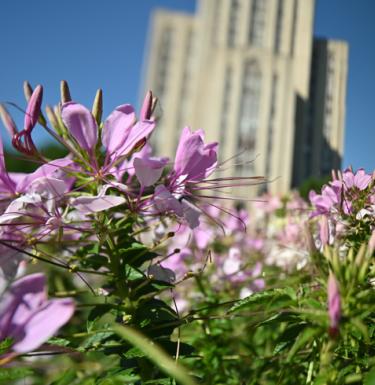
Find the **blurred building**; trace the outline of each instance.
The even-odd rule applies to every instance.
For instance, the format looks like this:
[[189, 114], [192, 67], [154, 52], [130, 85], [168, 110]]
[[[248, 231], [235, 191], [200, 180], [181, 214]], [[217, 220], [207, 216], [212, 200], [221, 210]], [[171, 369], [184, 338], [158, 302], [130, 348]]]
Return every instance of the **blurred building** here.
[[194, 129], [204, 128], [208, 140], [220, 141], [220, 161], [224, 162], [228, 174], [242, 176], [263, 175], [276, 180], [267, 186], [270, 191], [285, 192], [312, 176], [318, 177], [329, 173], [331, 169], [340, 167], [343, 149], [348, 48], [345, 42], [329, 40], [313, 40], [314, 0], [198, 0], [196, 15], [158, 9], [154, 14], [149, 35], [147, 62], [143, 89], [151, 89], [160, 100], [160, 127], [153, 139], [156, 152], [173, 156], [183, 126], [188, 125]]

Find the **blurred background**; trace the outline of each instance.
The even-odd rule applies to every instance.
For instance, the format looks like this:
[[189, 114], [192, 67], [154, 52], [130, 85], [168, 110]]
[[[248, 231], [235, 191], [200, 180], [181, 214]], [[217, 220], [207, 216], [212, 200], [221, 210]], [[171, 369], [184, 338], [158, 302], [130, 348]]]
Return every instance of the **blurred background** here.
[[[104, 114], [108, 114], [117, 105], [128, 102], [138, 107], [145, 91], [151, 88], [160, 100], [158, 111], [160, 126], [152, 141], [156, 151], [173, 155], [183, 125], [206, 129], [208, 140], [219, 140], [221, 144], [221, 162], [235, 156], [227, 173], [239, 175], [264, 175], [277, 180], [267, 187], [281, 193], [315, 178], [319, 180], [329, 173], [330, 169], [349, 166], [362, 167], [371, 172], [375, 163], [373, 118], [375, 79], [375, 48], [371, 40], [375, 33], [375, 3], [371, 0], [217, 0], [144, 0], [128, 2], [116, 0], [47, 1], [3, 0], [1, 6], [0, 30], [2, 54], [0, 77], [0, 101], [25, 106], [22, 88], [23, 79], [34, 85], [43, 83], [45, 90], [45, 103], [56, 104], [59, 99], [59, 80], [66, 79], [69, 83], [73, 99], [90, 106], [98, 87], [104, 90]], [[37, 143], [51, 143], [41, 127], [34, 131]], [[23, 114], [8, 106], [18, 125], [22, 126]], [[2, 127], [3, 139], [7, 135]]]

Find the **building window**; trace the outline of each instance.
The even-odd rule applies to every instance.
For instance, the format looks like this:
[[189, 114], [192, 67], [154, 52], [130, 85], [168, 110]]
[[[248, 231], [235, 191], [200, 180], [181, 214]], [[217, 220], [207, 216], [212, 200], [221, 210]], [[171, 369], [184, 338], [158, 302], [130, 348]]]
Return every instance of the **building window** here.
[[238, 32], [239, 20], [240, 5], [239, 0], [231, 0], [229, 14], [228, 32], [227, 37], [227, 43], [229, 47], [234, 47], [236, 44]]
[[[229, 117], [230, 109], [230, 103], [232, 88], [232, 70], [230, 66], [226, 67], [225, 76], [224, 87], [223, 91], [221, 108], [220, 127], [220, 143], [224, 146], [226, 142], [227, 138], [228, 121]], [[219, 157], [220, 155], [220, 161], [223, 161], [224, 151], [221, 151]]]
[[325, 99], [324, 118], [324, 122], [323, 133], [326, 139], [329, 143], [332, 129], [332, 117], [333, 119], [332, 112], [333, 101], [334, 81], [334, 65], [335, 65], [334, 61], [335, 59], [333, 54], [329, 51], [327, 59], [326, 82]]
[[277, 10], [276, 23], [274, 41], [274, 51], [276, 54], [280, 53], [281, 49], [282, 40], [283, 28], [284, 7], [284, 1], [282, 0], [278, 0]]
[[266, 168], [265, 172], [267, 177], [271, 176], [272, 155], [273, 149], [273, 142], [275, 127], [276, 104], [277, 96], [278, 79], [277, 75], [273, 75], [272, 82], [271, 96], [270, 109], [268, 126], [267, 145], [267, 151]]
[[238, 137], [237, 148], [239, 155], [239, 161], [236, 167], [238, 175], [246, 175], [254, 171], [253, 161], [255, 157], [256, 138], [259, 122], [260, 94], [261, 90], [261, 74], [257, 62], [251, 61], [245, 64], [241, 94], [240, 111], [238, 126]]
[[292, 57], [294, 56], [295, 46], [296, 28], [297, 20], [298, 4], [298, 0], [293, 0], [293, 8], [292, 25], [290, 43], [290, 56]]
[[187, 113], [189, 101], [191, 80], [192, 72], [194, 63], [194, 37], [193, 30], [190, 29], [187, 33], [186, 37], [185, 46], [185, 53], [184, 66], [181, 80], [180, 97], [177, 104], [178, 110], [176, 124], [175, 139], [174, 137], [175, 149], [176, 149], [178, 144], [181, 130], [188, 122]]
[[267, 0], [253, 0], [251, 9], [251, 13], [249, 29], [249, 43], [256, 46], [261, 47], [263, 44], [263, 38], [265, 26], [266, 6]]
[[[158, 56], [156, 61], [155, 72], [155, 84], [154, 88], [155, 96], [161, 101], [157, 104], [163, 106], [164, 99], [166, 92], [168, 75], [168, 71], [171, 58], [173, 29], [169, 26], [167, 26], [162, 30], [158, 46]], [[151, 138], [151, 142], [155, 152], [157, 152], [161, 147], [160, 139], [160, 135], [153, 135]]]
[[171, 52], [172, 44], [172, 36], [173, 32], [171, 27], [165, 27], [161, 34], [159, 46], [159, 54], [157, 67], [155, 92], [157, 97], [162, 100], [166, 90], [167, 82], [167, 76], [168, 68], [170, 61]]
[[330, 147], [332, 133], [333, 127], [333, 116], [332, 112], [333, 108], [334, 76], [335, 62], [335, 58], [332, 52], [328, 52], [327, 60], [326, 79], [325, 99], [324, 114], [323, 132], [322, 139], [322, 147], [323, 151], [322, 158], [321, 174], [325, 175], [329, 174], [333, 166], [333, 157], [332, 150]]

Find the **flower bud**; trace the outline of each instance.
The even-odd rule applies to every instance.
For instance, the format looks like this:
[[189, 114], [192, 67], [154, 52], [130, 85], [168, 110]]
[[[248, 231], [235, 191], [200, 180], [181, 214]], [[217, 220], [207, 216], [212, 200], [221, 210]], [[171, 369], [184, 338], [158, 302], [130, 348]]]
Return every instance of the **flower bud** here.
[[313, 254], [317, 252], [317, 251], [312, 233], [310, 227], [306, 224], [305, 223], [304, 230], [306, 242], [307, 247], [310, 254]]
[[41, 112], [41, 107], [43, 95], [43, 87], [40, 85], [38, 85], [33, 92], [29, 100], [26, 111], [24, 123], [24, 131], [29, 134], [35, 126], [37, 122]]
[[332, 271], [330, 271], [329, 276], [327, 289], [328, 291], [328, 311], [330, 322], [330, 326], [329, 331], [331, 336], [337, 336], [338, 330], [339, 322], [341, 318], [341, 300], [340, 296], [338, 283]]
[[[33, 89], [29, 83], [27, 82], [29, 81], [24, 81], [23, 85], [24, 95], [27, 102], [29, 102], [30, 99], [33, 93]], [[46, 126], [47, 123], [46, 120], [41, 111], [40, 112], [38, 119], [39, 123], [43, 126]]]
[[59, 125], [57, 116], [56, 116], [55, 112], [52, 107], [47, 105], [46, 108], [46, 114], [52, 126], [56, 129], [58, 129]]
[[103, 109], [103, 101], [102, 90], [100, 89], [98, 89], [95, 97], [92, 109], [92, 113], [99, 127], [101, 122]]
[[369, 241], [368, 246], [369, 253], [372, 254], [374, 252], [375, 248], [375, 229], [374, 231], [373, 229], [372, 234]]
[[28, 82], [29, 81], [24, 81], [23, 86], [24, 95], [27, 102], [29, 101], [33, 92], [33, 90], [31, 86]]
[[60, 93], [61, 103], [63, 104], [72, 101], [68, 84], [65, 80], [62, 80], [60, 83]]
[[319, 227], [320, 231], [320, 239], [323, 247], [329, 244], [329, 226], [328, 219], [326, 215], [322, 215], [320, 221]]
[[148, 120], [151, 118], [152, 110], [153, 98], [151, 90], [146, 93], [146, 95], [143, 102], [140, 114], [140, 120]]
[[12, 138], [18, 131], [15, 123], [7, 110], [3, 104], [0, 104], [0, 117], [5, 127], [9, 133]]

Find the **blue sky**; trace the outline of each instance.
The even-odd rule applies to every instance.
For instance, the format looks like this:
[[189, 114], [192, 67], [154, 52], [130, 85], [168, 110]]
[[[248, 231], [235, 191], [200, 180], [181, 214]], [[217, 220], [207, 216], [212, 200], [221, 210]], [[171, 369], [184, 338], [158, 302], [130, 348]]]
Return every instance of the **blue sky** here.
[[[45, 101], [52, 105], [59, 99], [59, 81], [66, 78], [69, 82], [74, 99], [90, 106], [97, 87], [104, 90], [105, 113], [109, 113], [116, 105], [126, 102], [137, 104], [148, 24], [152, 9], [159, 6], [192, 12], [196, 6], [194, 0], [63, 0], [1, 0], [0, 15], [0, 41], [1, 53], [0, 76], [0, 101], [11, 101], [23, 106], [22, 82], [26, 79], [33, 85], [41, 83], [45, 86]], [[356, 168], [363, 167], [372, 172], [375, 165], [375, 131], [374, 124], [375, 102], [375, 46], [372, 41], [375, 34], [375, 0], [317, 0], [315, 23], [315, 35], [348, 40], [350, 49], [344, 166], [351, 164]], [[15, 111], [17, 122], [22, 122], [22, 116]]]

